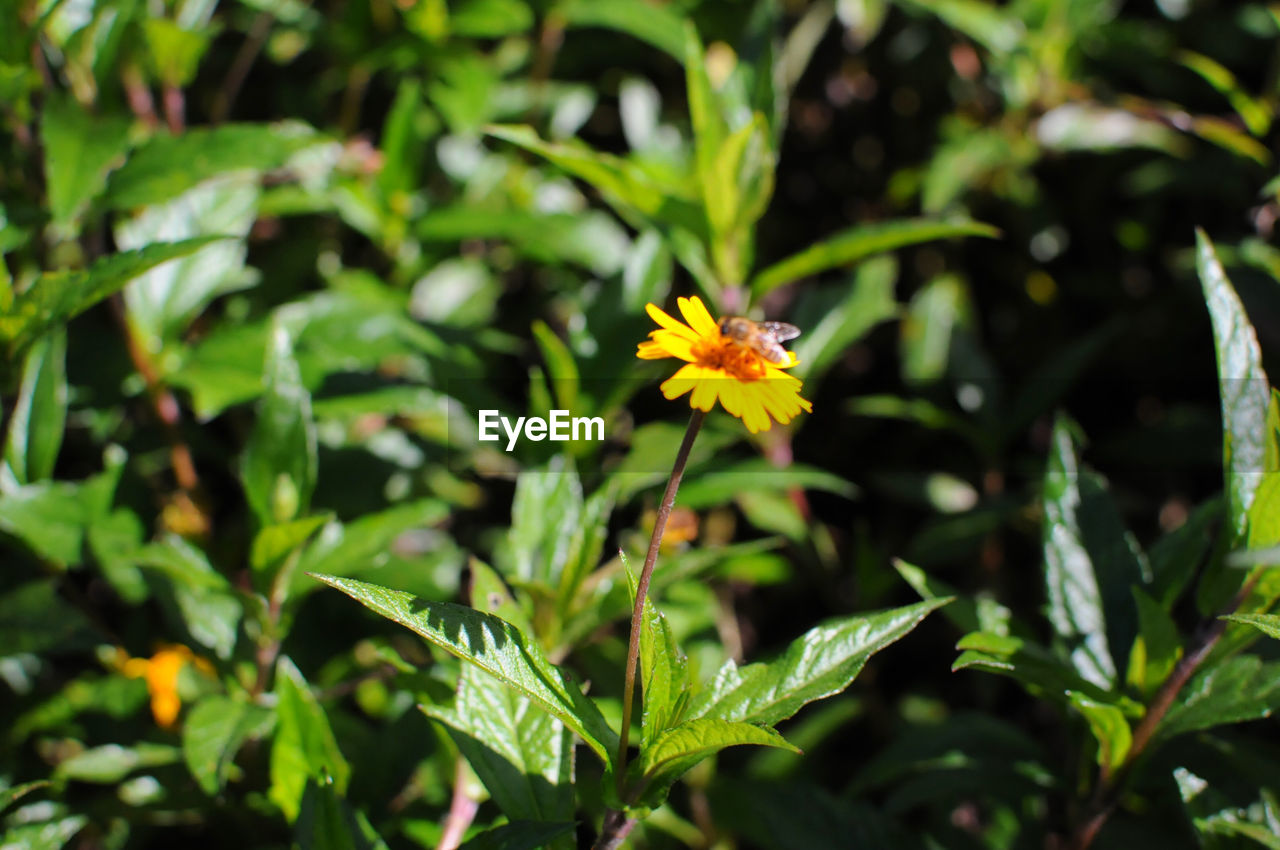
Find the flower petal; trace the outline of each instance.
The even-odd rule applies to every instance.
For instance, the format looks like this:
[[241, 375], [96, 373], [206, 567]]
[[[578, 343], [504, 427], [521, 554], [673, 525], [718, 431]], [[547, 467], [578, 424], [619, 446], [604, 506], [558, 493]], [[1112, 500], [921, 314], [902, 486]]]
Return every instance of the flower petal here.
[[694, 388], [703, 369], [693, 364], [686, 364], [659, 387], [663, 394], [668, 400], [673, 400]]
[[678, 298], [677, 303], [682, 314], [693, 330], [702, 337], [718, 339], [721, 335], [718, 325], [699, 297], [695, 295], [688, 298]]
[[658, 324], [665, 329], [685, 337], [692, 342], [698, 340], [698, 335], [690, 328], [669, 315], [652, 303], [648, 303], [645, 308], [649, 316]]

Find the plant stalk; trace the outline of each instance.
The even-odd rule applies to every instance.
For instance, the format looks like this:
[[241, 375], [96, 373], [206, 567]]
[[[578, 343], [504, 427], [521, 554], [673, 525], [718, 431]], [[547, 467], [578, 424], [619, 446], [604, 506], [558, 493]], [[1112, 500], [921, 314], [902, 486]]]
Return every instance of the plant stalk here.
[[[693, 443], [706, 415], [703, 411], [695, 410], [690, 419], [689, 424], [679, 449], [658, 511], [645, 561], [638, 581], [631, 622], [630, 635], [624, 683], [623, 712], [616, 771], [617, 788], [620, 797], [625, 797], [625, 778], [629, 744], [629, 737], [640, 648], [640, 639], [645, 601], [662, 539], [689, 456]], [[606, 830], [611, 819], [606, 817]], [[597, 847], [607, 846], [601, 843]], [[606, 838], [602, 835], [601, 842]]]

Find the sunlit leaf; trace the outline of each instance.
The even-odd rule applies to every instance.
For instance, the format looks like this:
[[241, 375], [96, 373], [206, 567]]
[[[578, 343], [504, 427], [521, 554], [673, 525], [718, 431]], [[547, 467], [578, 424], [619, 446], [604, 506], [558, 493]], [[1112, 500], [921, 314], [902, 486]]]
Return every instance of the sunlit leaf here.
[[543, 710], [549, 712], [580, 736], [607, 765], [611, 765], [618, 738], [597, 709], [568, 678], [563, 671], [548, 662], [536, 645], [505, 620], [456, 604], [432, 601], [358, 581], [316, 574], [317, 579], [346, 593], [381, 615], [410, 629], [437, 646], [481, 668], [532, 700]]

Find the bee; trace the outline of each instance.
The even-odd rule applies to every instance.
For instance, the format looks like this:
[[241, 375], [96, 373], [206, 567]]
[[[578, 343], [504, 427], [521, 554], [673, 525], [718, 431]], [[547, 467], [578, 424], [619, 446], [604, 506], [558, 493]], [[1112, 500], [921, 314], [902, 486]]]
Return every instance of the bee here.
[[779, 343], [798, 337], [801, 332], [796, 326], [787, 323], [770, 321], [758, 322], [743, 317], [727, 316], [720, 319], [718, 324], [721, 334], [738, 344], [754, 351], [766, 360], [774, 364], [784, 364], [790, 361], [789, 354]]

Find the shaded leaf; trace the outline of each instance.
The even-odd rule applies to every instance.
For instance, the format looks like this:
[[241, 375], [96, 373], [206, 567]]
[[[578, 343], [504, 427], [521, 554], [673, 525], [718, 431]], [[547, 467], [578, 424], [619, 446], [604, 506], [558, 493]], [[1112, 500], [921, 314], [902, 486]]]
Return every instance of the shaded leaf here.
[[6, 655], [28, 652], [54, 652], [87, 647], [95, 637], [87, 619], [58, 595], [55, 580], [47, 579], [29, 582], [12, 589], [0, 597], [0, 643]]
[[[688, 694], [688, 660], [678, 646], [665, 616], [654, 605], [651, 595], [647, 595], [644, 604], [640, 642], [641, 685], [642, 689], [641, 750], [653, 743], [655, 738], [679, 719]], [[626, 556], [620, 550], [619, 555], [626, 573], [634, 606], [639, 576], [634, 573]]]
[[622, 32], [653, 45], [679, 61], [685, 61], [684, 19], [670, 6], [656, 6], [643, 0], [613, 0], [603, 3], [592, 0], [565, 0], [555, 6], [556, 13], [564, 18], [567, 26], [573, 28], [601, 27]]
[[1280, 615], [1270, 614], [1230, 614], [1223, 618], [1240, 623], [1254, 626], [1273, 638], [1280, 639]]
[[1129, 752], [1132, 742], [1131, 728], [1123, 712], [1115, 705], [1094, 700], [1078, 692], [1070, 691], [1067, 695], [1071, 704], [1086, 720], [1098, 746], [1097, 761], [1105, 770], [1114, 771], [1123, 764]]
[[50, 785], [49, 780], [37, 780], [13, 786], [0, 790], [0, 812], [7, 808], [17, 800], [29, 793], [42, 787]]
[[1244, 655], [1225, 659], [1214, 666], [1202, 669], [1181, 691], [1178, 699], [1157, 730], [1158, 736], [1165, 739], [1188, 732], [1268, 717], [1280, 706], [1280, 662], [1265, 663], [1256, 656]]
[[456, 744], [503, 813], [509, 818], [541, 821], [562, 821], [572, 818], [574, 806], [572, 736], [562, 721], [539, 708], [532, 700], [474, 665], [463, 665], [452, 706], [422, 706], [427, 715], [445, 724]]
[[653, 806], [660, 802], [672, 784], [691, 768], [706, 758], [728, 747], [742, 745], [755, 745], [773, 747], [800, 752], [772, 728], [750, 723], [707, 717], [690, 720], [661, 732], [642, 750], [633, 770], [641, 774], [647, 784], [642, 800], [645, 805]]
[[575, 823], [553, 823], [516, 820], [482, 832], [460, 846], [458, 850], [535, 850], [547, 846], [554, 846], [557, 839], [571, 834], [575, 827]]

